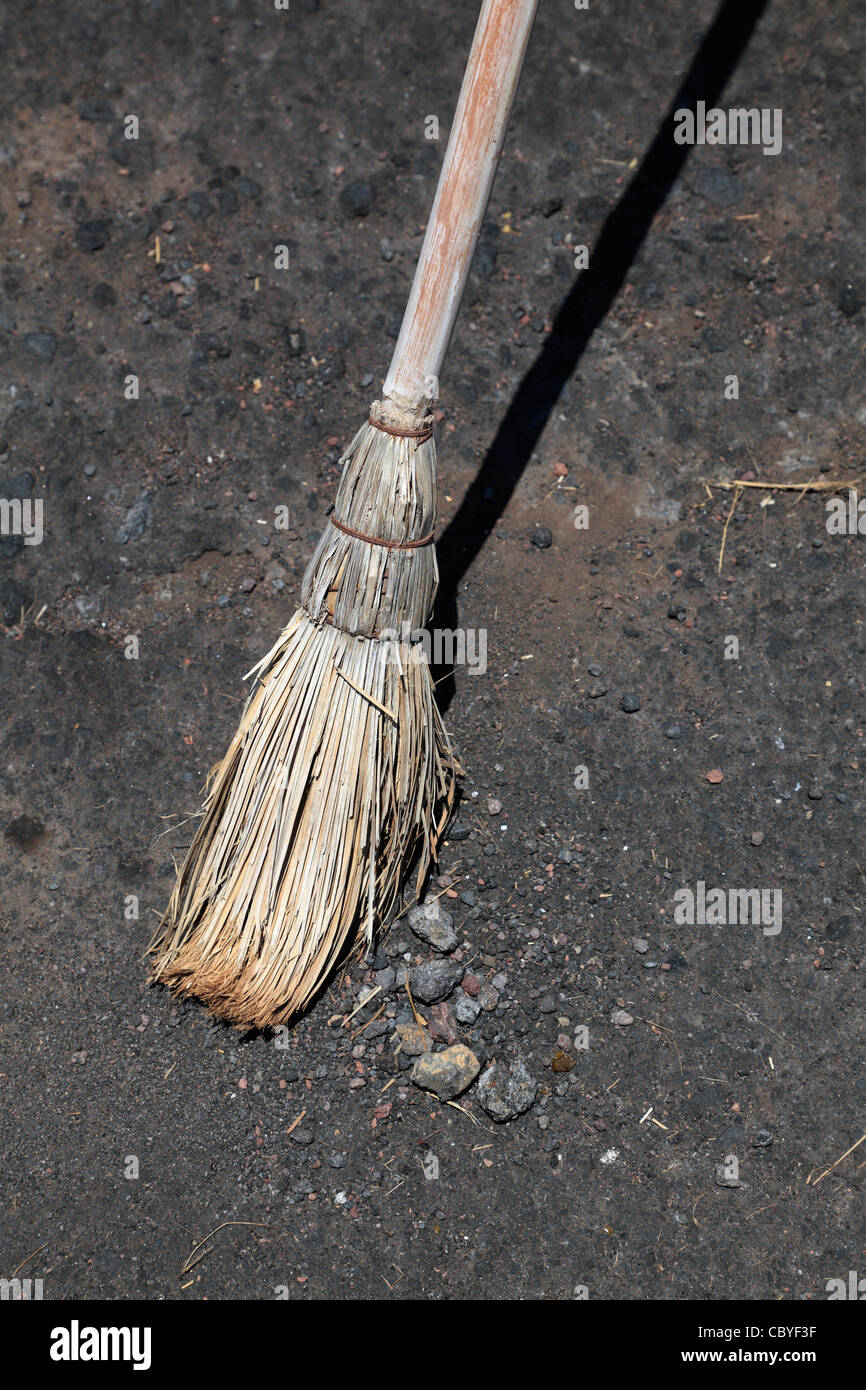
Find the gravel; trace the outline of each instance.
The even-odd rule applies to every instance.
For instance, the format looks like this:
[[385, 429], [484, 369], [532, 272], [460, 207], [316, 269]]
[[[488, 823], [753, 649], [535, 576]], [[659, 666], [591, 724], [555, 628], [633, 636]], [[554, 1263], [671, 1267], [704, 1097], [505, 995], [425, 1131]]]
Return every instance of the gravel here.
[[367, 180], [355, 180], [346, 186], [341, 192], [339, 198], [340, 207], [347, 216], [360, 218], [368, 215], [372, 209], [374, 202], [374, 191], [372, 186]]
[[474, 1053], [464, 1044], [456, 1044], [436, 1053], [426, 1053], [417, 1060], [411, 1071], [411, 1081], [422, 1089], [432, 1091], [442, 1100], [453, 1099], [463, 1093], [476, 1078], [480, 1069], [480, 1063]]
[[477, 1089], [479, 1102], [490, 1117], [500, 1123], [515, 1119], [529, 1109], [535, 1101], [537, 1093], [537, 1085], [523, 1059], [518, 1057], [509, 1063], [496, 1061], [489, 1066], [479, 1078]]
[[445, 954], [454, 951], [459, 941], [451, 915], [441, 906], [441, 899], [432, 899], [422, 905], [411, 908], [406, 917], [409, 927], [417, 937], [438, 952]]
[[462, 965], [457, 962], [443, 959], [425, 961], [409, 970], [409, 984], [414, 998], [425, 1003], [435, 1003], [448, 997], [459, 983], [464, 973]]

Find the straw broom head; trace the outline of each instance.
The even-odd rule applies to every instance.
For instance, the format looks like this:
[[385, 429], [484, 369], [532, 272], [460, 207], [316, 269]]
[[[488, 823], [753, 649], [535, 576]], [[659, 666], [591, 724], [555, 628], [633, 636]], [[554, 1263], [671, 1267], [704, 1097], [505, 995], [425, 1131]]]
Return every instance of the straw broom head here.
[[202, 1000], [213, 1013], [235, 1024], [261, 1027], [285, 1022], [306, 1005], [355, 932], [367, 937], [395, 912], [404, 878], [413, 870], [417, 897], [453, 805], [456, 765], [437, 707], [424, 651], [401, 640], [402, 633], [425, 622], [437, 587], [435, 552], [430, 540], [435, 522], [436, 464], [431, 421], [378, 402], [346, 452], [335, 508], [303, 579], [301, 607], [253, 673], [258, 679], [226, 756], [212, 774], [202, 819], [151, 947], [154, 979]]

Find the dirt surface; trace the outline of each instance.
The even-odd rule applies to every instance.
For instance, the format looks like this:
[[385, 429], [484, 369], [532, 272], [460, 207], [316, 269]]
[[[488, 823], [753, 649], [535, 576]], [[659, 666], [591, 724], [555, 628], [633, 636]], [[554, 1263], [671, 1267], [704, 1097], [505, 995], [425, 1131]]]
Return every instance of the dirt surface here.
[[[355, 1014], [364, 988], [431, 953], [400, 920], [370, 963], [351, 963], [289, 1034], [242, 1036], [147, 985], [142, 954], [168, 895], [204, 778], [233, 735], [247, 672], [286, 622], [337, 483], [337, 461], [384, 377], [417, 257], [473, 26], [473, 5], [293, 0], [288, 13], [252, 3], [81, 3], [74, 8], [7, 4], [2, 26], [0, 496], [44, 500], [44, 540], [0, 537], [2, 660], [0, 1111], [0, 1272], [42, 1277], [46, 1297], [210, 1299], [453, 1298], [824, 1299], [827, 1281], [864, 1268], [863, 1148], [826, 1172], [864, 1133], [862, 959], [863, 537], [827, 534], [826, 494], [719, 488], [726, 480], [860, 482], [863, 471], [864, 132], [860, 96], [866, 16], [854, 3], [590, 4], [543, 0], [498, 181], [442, 385], [438, 435], [442, 508], [440, 625], [487, 631], [487, 673], [458, 666], [439, 686], [465, 773], [459, 821], [434, 878], [487, 1007], [458, 1033], [481, 1063], [524, 1064], [538, 1091], [531, 1109], [504, 1124], [489, 1118], [473, 1085], [452, 1107], [412, 1085], [392, 1029], [411, 1015], [405, 990], [389, 984]], [[674, 146], [670, 110], [697, 101], [783, 110], [784, 148]], [[677, 923], [675, 893], [698, 886], [782, 891], [782, 928]]]

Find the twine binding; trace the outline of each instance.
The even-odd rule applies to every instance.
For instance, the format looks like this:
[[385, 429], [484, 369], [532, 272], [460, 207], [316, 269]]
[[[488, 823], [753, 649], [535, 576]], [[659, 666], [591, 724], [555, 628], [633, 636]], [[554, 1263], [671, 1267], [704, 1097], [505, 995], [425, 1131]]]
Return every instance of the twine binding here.
[[374, 537], [354, 529], [341, 522], [332, 514], [329, 519], [332, 525], [349, 536], [367, 543], [390, 549], [413, 549], [425, 546], [433, 540], [435, 533], [432, 531], [419, 539], [399, 541]]
[[400, 429], [390, 426], [370, 416], [369, 424], [375, 428], [393, 437], [413, 439], [423, 443], [433, 435], [433, 424], [431, 423], [420, 430], [415, 431]]

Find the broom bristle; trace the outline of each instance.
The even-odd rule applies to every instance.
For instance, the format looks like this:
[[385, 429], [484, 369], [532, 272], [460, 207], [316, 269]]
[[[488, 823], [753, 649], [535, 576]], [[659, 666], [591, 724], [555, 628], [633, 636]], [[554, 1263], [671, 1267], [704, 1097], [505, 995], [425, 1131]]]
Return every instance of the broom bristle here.
[[[215, 1014], [241, 1026], [268, 1026], [284, 1023], [307, 1004], [351, 937], [363, 924], [368, 942], [376, 925], [390, 920], [409, 869], [414, 869], [417, 897], [452, 808], [457, 767], [440, 717], [424, 652], [395, 638], [403, 622], [418, 627], [429, 611], [437, 580], [433, 546], [388, 550], [328, 525], [305, 575], [301, 608], [253, 672], [258, 678], [231, 746], [212, 777], [201, 822], [150, 950], [157, 956], [152, 976], [182, 994], [196, 995]], [[348, 449], [334, 513], [347, 527], [384, 540], [418, 539], [433, 530], [435, 502], [435, 452], [432, 441], [394, 437], [368, 423]]]

